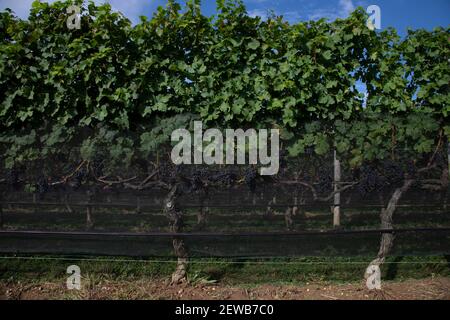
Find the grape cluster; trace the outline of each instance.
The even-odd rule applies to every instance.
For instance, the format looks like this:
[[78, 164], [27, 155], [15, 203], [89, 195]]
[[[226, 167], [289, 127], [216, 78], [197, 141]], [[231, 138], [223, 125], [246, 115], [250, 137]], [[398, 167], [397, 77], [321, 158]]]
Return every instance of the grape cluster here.
[[446, 151], [442, 151], [444, 152], [440, 152], [435, 155], [434, 163], [439, 167], [442, 168], [446, 168], [444, 167], [448, 166], [449, 161], [446, 155], [445, 154]]
[[96, 177], [101, 177], [103, 176], [104, 162], [101, 155], [97, 154], [94, 158], [92, 162], [92, 167], [93, 173], [95, 176]]
[[288, 165], [288, 163], [287, 159], [288, 155], [286, 151], [284, 149], [280, 151], [280, 155], [279, 166], [281, 170], [287, 169]]
[[211, 175], [210, 178], [211, 182], [226, 186], [230, 186], [234, 184], [237, 180], [237, 176], [234, 172], [230, 171], [224, 171], [226, 172], [221, 172]]
[[309, 146], [305, 147], [305, 154], [308, 156], [312, 156], [314, 154], [315, 150], [314, 146]]
[[408, 161], [406, 165], [406, 172], [410, 178], [415, 178], [417, 175], [417, 169], [413, 161]]
[[15, 167], [14, 167], [7, 171], [7, 173], [6, 180], [8, 185], [14, 190], [16, 190], [18, 189], [20, 185], [19, 180], [19, 174], [20, 176], [19, 170]]
[[49, 191], [50, 186], [49, 186], [47, 178], [43, 175], [41, 175], [37, 180], [36, 185], [36, 189], [37, 195], [38, 193], [41, 199], [45, 196], [44, 195]]
[[256, 169], [250, 168], [251, 169], [247, 169], [244, 174], [244, 180], [246, 184], [252, 193], [254, 193], [256, 189], [256, 180], [258, 176]]
[[402, 181], [404, 176], [404, 172], [400, 164], [392, 161], [390, 160], [385, 160], [382, 164], [382, 169], [385, 181], [386, 184], [395, 185]]
[[303, 176], [302, 180], [306, 182], [312, 182], [313, 180], [312, 175], [311, 177], [310, 173], [306, 172], [301, 176]]
[[381, 176], [375, 166], [371, 165], [363, 165], [360, 170], [360, 181], [357, 188], [358, 192], [364, 197], [374, 191], [380, 191], [386, 184], [386, 179]]
[[333, 179], [332, 173], [330, 169], [322, 168], [320, 168], [318, 173], [319, 177], [317, 184], [317, 191], [322, 194], [331, 192], [332, 191]]
[[81, 169], [77, 171], [74, 177], [74, 184], [73, 186], [74, 190], [78, 190], [82, 185], [85, 178], [87, 174], [85, 168], [81, 168]]
[[181, 172], [182, 170], [181, 165], [175, 165], [175, 166], [168, 164], [164, 163], [166, 164], [162, 164], [159, 168], [159, 176], [161, 180], [162, 181], [169, 184], [173, 184], [177, 182], [177, 177]]
[[195, 170], [191, 176], [189, 190], [191, 192], [196, 192], [200, 191], [204, 188], [204, 184], [203, 179], [207, 176], [207, 172], [206, 171], [201, 169], [201, 170]]

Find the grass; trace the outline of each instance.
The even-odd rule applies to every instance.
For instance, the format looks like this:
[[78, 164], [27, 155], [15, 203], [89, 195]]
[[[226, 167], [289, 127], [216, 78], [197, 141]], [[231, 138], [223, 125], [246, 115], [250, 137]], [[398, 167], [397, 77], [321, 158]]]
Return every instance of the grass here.
[[[353, 257], [349, 258], [341, 257], [307, 257], [293, 259], [281, 258], [254, 260], [204, 259], [190, 261], [188, 277], [192, 282], [211, 283], [219, 283], [249, 287], [261, 284], [303, 284], [309, 282], [325, 281], [335, 283], [345, 283], [361, 281], [366, 267], [370, 261], [371, 257]], [[175, 261], [145, 260], [118, 258], [89, 258], [37, 256], [21, 257], [5, 256], [0, 259], [0, 282], [6, 283], [19, 281], [28, 283], [60, 280], [64, 282], [67, 276], [66, 270], [69, 265], [75, 264], [79, 266], [83, 276], [94, 279], [132, 281], [142, 279], [153, 279], [169, 278], [175, 266]], [[382, 277], [386, 280], [420, 279], [432, 276], [439, 276], [450, 277], [450, 256], [441, 256], [425, 257], [410, 256], [406, 257], [390, 257], [382, 268]]]

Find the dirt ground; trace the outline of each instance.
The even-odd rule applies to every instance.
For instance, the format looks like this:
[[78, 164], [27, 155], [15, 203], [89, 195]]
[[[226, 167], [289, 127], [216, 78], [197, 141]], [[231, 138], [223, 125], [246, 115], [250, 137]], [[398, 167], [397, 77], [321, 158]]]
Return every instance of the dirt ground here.
[[192, 299], [205, 300], [251, 300], [255, 299], [308, 300], [380, 300], [384, 299], [393, 300], [408, 300], [412, 299], [427, 300], [441, 299], [450, 301], [450, 278], [432, 278], [420, 280], [408, 280], [401, 282], [384, 282], [380, 291], [369, 291], [363, 282], [354, 284], [342, 284], [308, 283], [299, 286], [283, 285], [262, 285], [248, 288], [215, 284], [204, 284], [200, 283], [175, 286], [169, 284], [164, 280], [111, 281], [103, 280], [95, 283], [87, 284], [89, 280], [84, 281], [84, 286], [80, 291], [74, 290], [67, 290], [64, 283], [51, 282], [29, 285], [18, 283], [0, 283], [0, 299], [31, 300], [54, 299], [177, 299], [188, 300]]

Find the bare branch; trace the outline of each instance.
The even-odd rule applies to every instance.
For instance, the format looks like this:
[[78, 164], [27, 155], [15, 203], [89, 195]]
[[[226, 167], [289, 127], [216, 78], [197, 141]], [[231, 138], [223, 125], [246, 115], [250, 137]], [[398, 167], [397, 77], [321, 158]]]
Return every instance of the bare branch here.
[[65, 176], [59, 181], [51, 183], [50, 185], [53, 186], [64, 184], [66, 184], [69, 179], [70, 179], [83, 168], [84, 165], [89, 164], [85, 161], [87, 160], [83, 160], [78, 166], [72, 173], [66, 176]]
[[155, 171], [151, 173], [148, 177], [141, 182], [139, 186], [142, 186], [146, 184], [154, 177], [159, 173], [159, 170], [155, 170]]
[[102, 178], [97, 178], [96, 176], [96, 180], [105, 184], [109, 185], [122, 184], [133, 181], [133, 180], [137, 179], [137, 176], [134, 176], [134, 177], [126, 179], [122, 179], [119, 177], [117, 177], [118, 179], [119, 180], [115, 181], [106, 180]]
[[143, 190], [154, 187], [159, 187], [163, 189], [170, 190], [170, 186], [167, 184], [161, 181], [152, 181], [142, 185], [135, 185], [128, 183], [124, 183], [124, 186], [127, 188], [134, 190]]
[[427, 166], [430, 167], [432, 163], [433, 163], [437, 153], [440, 148], [441, 148], [443, 141], [444, 136], [443, 135], [443, 129], [441, 129], [439, 135], [439, 140], [434, 152], [432, 156], [429, 161]]
[[433, 165], [428, 165], [428, 166], [417, 170], [418, 173], [423, 173], [432, 169], [436, 168], [437, 166], [437, 164], [431, 164]]

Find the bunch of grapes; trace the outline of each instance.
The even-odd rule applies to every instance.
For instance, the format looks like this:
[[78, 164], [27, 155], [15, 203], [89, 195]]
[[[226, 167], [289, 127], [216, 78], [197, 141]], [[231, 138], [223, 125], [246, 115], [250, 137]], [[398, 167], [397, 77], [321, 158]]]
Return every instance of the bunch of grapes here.
[[374, 191], [380, 191], [386, 184], [386, 179], [380, 176], [379, 172], [374, 166], [370, 165], [363, 165], [360, 171], [360, 181], [357, 188], [358, 192], [364, 197]]
[[181, 167], [180, 165], [172, 166], [169, 164], [162, 164], [159, 168], [159, 173], [160, 179], [164, 182], [169, 184], [173, 184], [176, 183], [178, 174], [181, 172]]
[[13, 190], [17, 190], [18, 189], [20, 185], [19, 180], [19, 174], [20, 176], [19, 170], [15, 167], [14, 167], [9, 170], [8, 170], [6, 178], [7, 183]]
[[47, 178], [43, 175], [41, 175], [37, 180], [36, 187], [36, 191], [39, 195], [41, 199], [43, 198], [45, 194], [49, 191], [50, 186], [49, 186]]
[[395, 185], [402, 181], [404, 176], [404, 172], [400, 164], [397, 163], [390, 160], [385, 160], [382, 164], [382, 168], [386, 182], [390, 184], [391, 185]]
[[74, 190], [78, 190], [82, 185], [85, 178], [87, 174], [85, 168], [81, 168], [81, 169], [77, 171], [74, 177], [74, 179], [75, 181], [73, 186]]
[[280, 151], [280, 161], [279, 165], [281, 170], [287, 169], [288, 165], [287, 157], [288, 155], [287, 153], [284, 149]]
[[206, 174], [205, 170], [196, 170], [192, 175], [190, 181], [190, 187], [189, 185], [190, 192], [197, 192], [203, 189], [204, 187], [203, 179], [205, 178]]
[[211, 182], [226, 186], [230, 186], [234, 184], [235, 183], [237, 179], [237, 175], [233, 172], [229, 171], [224, 171], [226, 172], [221, 172], [210, 176], [210, 178]]
[[435, 155], [434, 164], [435, 162], [437, 166], [441, 168], [446, 168], [444, 167], [448, 166], [448, 160], [445, 154], [445, 150], [444, 152], [440, 152]]
[[407, 161], [406, 168], [406, 172], [410, 178], [413, 178], [417, 176], [417, 169], [414, 163], [414, 161], [410, 160], [411, 161]]
[[251, 169], [247, 169], [244, 174], [244, 179], [246, 184], [249, 188], [252, 193], [254, 193], [256, 189], [256, 185], [257, 173], [256, 169], [250, 168]]
[[314, 146], [309, 146], [305, 147], [305, 154], [308, 156], [312, 156], [314, 154], [315, 150]]
[[96, 177], [101, 177], [103, 176], [104, 162], [101, 155], [99, 154], [97, 154], [94, 158], [92, 162], [92, 167], [93, 173], [95, 176]]
[[318, 192], [322, 194], [331, 192], [332, 191], [333, 179], [332, 173], [330, 169], [322, 168], [320, 168], [318, 173], [319, 175], [319, 179], [317, 183], [317, 188]]

